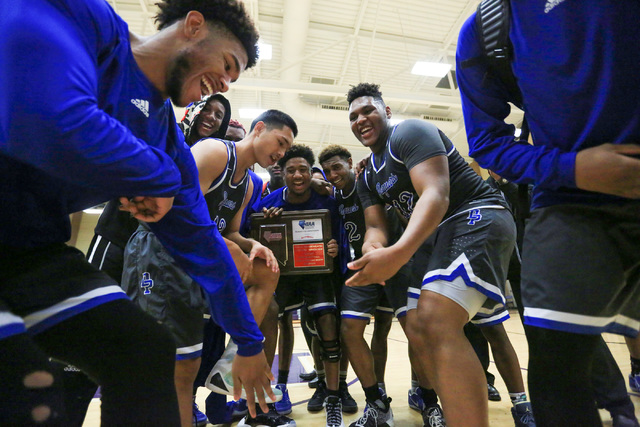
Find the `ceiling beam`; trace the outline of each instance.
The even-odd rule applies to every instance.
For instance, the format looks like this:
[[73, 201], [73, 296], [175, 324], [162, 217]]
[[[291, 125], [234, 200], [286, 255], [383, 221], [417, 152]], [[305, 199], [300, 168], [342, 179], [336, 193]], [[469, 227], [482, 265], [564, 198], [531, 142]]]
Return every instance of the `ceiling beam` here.
[[[241, 78], [236, 82], [230, 86], [231, 90], [262, 90], [268, 92], [297, 93], [308, 95], [328, 96], [344, 98], [350, 87], [349, 85], [334, 85], [314, 83], [294, 82], [290, 82], [279, 80], [271, 80], [248, 78]], [[461, 108], [461, 102], [458, 96], [452, 96], [437, 94], [405, 92], [399, 91], [385, 91], [384, 99], [388, 102], [396, 102], [409, 103], [423, 105], [440, 105], [455, 108]]]

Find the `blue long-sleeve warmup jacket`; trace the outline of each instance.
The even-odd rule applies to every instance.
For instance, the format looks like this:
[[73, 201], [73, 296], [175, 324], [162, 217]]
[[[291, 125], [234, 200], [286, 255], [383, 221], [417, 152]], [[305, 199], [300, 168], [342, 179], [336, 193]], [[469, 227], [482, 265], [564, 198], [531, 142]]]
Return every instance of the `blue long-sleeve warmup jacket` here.
[[70, 238], [69, 214], [119, 196], [175, 196], [173, 208], [162, 220], [149, 226], [178, 263], [207, 293], [214, 318], [234, 339], [241, 355], [248, 356], [261, 352], [263, 338], [252, 316], [240, 278], [223, 241], [210, 219], [199, 185], [196, 165], [179, 129], [171, 106], [138, 68], [131, 50], [128, 27], [103, 0], [18, 0], [2, 7], [0, 15], [0, 196], [3, 202], [0, 208], [0, 245], [33, 248], [66, 241]]
[[596, 205], [621, 202], [626, 199], [576, 189], [575, 164], [576, 153], [584, 149], [606, 143], [620, 144], [625, 143], [640, 144], [640, 48], [640, 3], [636, 1], [592, 0], [568, 0], [558, 1], [532, 0], [528, 1], [511, 1], [511, 19], [510, 38], [513, 44], [512, 68], [523, 95], [523, 105], [533, 138], [534, 146], [514, 143], [513, 126], [503, 123], [510, 111], [508, 90], [496, 79], [485, 79], [486, 65], [464, 66], [462, 61], [481, 56], [482, 52], [477, 34], [474, 14], [463, 24], [457, 46], [457, 74], [471, 156], [481, 165], [514, 182], [535, 184], [532, 207], [574, 203]]

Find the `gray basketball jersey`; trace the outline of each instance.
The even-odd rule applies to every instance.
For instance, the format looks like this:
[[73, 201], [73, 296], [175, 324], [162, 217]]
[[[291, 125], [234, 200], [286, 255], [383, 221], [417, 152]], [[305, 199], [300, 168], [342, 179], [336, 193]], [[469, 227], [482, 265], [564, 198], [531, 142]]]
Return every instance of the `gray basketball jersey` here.
[[216, 140], [225, 144], [227, 149], [227, 165], [223, 173], [216, 178], [204, 196], [207, 203], [211, 219], [216, 223], [221, 234], [223, 234], [228, 225], [238, 211], [242, 206], [249, 185], [248, 174], [246, 171], [239, 183], [234, 184], [233, 180], [237, 167], [237, 157], [235, 144], [233, 142], [224, 140]]
[[450, 176], [450, 203], [444, 219], [470, 208], [476, 204], [506, 206], [498, 193], [483, 181], [481, 177], [472, 169], [457, 151], [451, 141], [436, 127], [429, 123], [417, 120], [406, 120], [392, 128], [384, 150], [378, 154], [371, 154], [363, 175], [364, 179], [359, 180], [358, 192], [363, 208], [376, 204], [389, 203], [407, 220], [411, 217], [418, 196], [412, 184], [409, 172], [412, 167], [434, 156], [443, 155], [447, 156]]
[[347, 193], [337, 189], [334, 193], [335, 198], [338, 206], [338, 210], [343, 219], [343, 226], [349, 242], [355, 253], [355, 258], [360, 258], [362, 255], [362, 246], [364, 242], [364, 236], [366, 231], [363, 208], [360, 202], [356, 189], [355, 182], [354, 187]]

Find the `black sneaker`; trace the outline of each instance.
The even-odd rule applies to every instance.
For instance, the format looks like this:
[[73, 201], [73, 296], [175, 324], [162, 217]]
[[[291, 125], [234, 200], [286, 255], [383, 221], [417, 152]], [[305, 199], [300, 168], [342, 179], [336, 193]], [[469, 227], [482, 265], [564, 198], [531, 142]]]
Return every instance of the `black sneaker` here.
[[446, 423], [444, 417], [441, 407], [437, 404], [426, 406], [422, 413], [424, 427], [446, 427]]
[[499, 391], [491, 384], [487, 384], [488, 386], [488, 399], [491, 401], [501, 401], [501, 397]]
[[358, 412], [358, 407], [357, 403], [350, 394], [348, 390], [348, 384], [344, 381], [339, 382], [339, 394], [342, 405], [342, 412], [351, 414]]
[[323, 381], [319, 381], [316, 389], [313, 395], [308, 402], [307, 406], [307, 410], [313, 412], [319, 411], [323, 409], [325, 399], [327, 398], [326, 383]]
[[[389, 427], [394, 426], [393, 415], [390, 405], [391, 399], [389, 398], [383, 397], [384, 401], [378, 400], [374, 403], [367, 402], [363, 415], [363, 416], [350, 425], [350, 427]], [[388, 408], [385, 411], [384, 407]]]
[[327, 396], [325, 401], [326, 419], [326, 423], [327, 427], [345, 427], [343, 422], [342, 415], [342, 407], [341, 402], [339, 397], [333, 396]]
[[256, 417], [252, 417], [248, 414], [238, 423], [237, 427], [296, 427], [296, 422], [291, 418], [278, 414], [272, 404], [269, 404], [269, 412], [265, 413], [258, 409]]
[[319, 379], [317, 375], [316, 377], [308, 382], [308, 387], [313, 389], [317, 388], [318, 384], [320, 380]]
[[307, 382], [315, 379], [316, 377], [317, 379], [317, 373], [315, 369], [310, 372], [309, 373], [305, 372], [299, 374], [300, 379], [303, 381]]

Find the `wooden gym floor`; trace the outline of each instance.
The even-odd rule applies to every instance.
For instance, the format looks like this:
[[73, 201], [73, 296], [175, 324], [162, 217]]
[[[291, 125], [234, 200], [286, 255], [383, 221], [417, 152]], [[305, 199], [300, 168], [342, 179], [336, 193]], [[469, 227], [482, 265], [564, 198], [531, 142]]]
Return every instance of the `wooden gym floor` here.
[[[407, 341], [398, 322], [394, 321], [389, 337], [388, 356], [386, 371], [386, 386], [388, 395], [393, 399], [392, 406], [396, 427], [423, 427], [422, 420], [419, 413], [409, 408], [407, 402], [407, 392], [410, 386], [410, 371], [407, 350]], [[295, 333], [294, 356], [288, 388], [294, 411], [289, 415], [301, 427], [322, 427], [326, 426], [324, 411], [310, 414], [306, 409], [306, 403], [314, 391], [305, 383], [298, 382], [298, 373], [303, 370], [312, 370], [313, 364], [299, 324], [295, 321], [294, 326]], [[489, 402], [490, 425], [498, 427], [514, 426], [510, 411], [511, 405], [506, 387], [492, 361], [489, 369], [496, 377], [495, 385], [502, 397], [501, 402]], [[510, 319], [505, 322], [505, 327], [518, 356], [524, 379], [526, 385], [528, 356], [527, 345], [517, 311], [512, 310]], [[617, 361], [626, 380], [630, 370], [629, 355], [623, 336], [605, 334], [604, 337]], [[346, 427], [359, 417], [364, 407], [364, 393], [351, 368], [347, 380], [350, 385], [350, 392], [359, 405], [358, 414], [344, 415], [344, 420]], [[84, 426], [91, 427], [100, 426], [100, 399], [93, 399]], [[196, 399], [201, 409], [204, 409], [204, 401], [209, 392], [206, 388], [200, 388]], [[636, 414], [640, 419], [640, 394], [629, 391], [636, 410]], [[611, 420], [608, 412], [600, 411], [604, 426], [611, 426]], [[373, 325], [369, 325], [365, 333], [370, 338]], [[230, 425], [235, 426], [237, 422]]]

